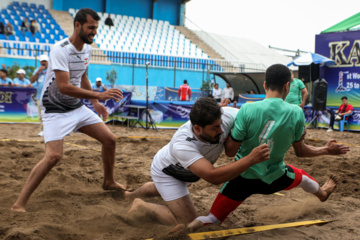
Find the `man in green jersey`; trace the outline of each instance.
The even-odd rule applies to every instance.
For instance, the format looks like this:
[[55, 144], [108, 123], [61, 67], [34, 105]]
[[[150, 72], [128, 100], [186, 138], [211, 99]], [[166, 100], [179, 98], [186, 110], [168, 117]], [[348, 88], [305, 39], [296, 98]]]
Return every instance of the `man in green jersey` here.
[[290, 89], [289, 93], [287, 96], [285, 101], [291, 104], [294, 104], [299, 106], [302, 108], [304, 108], [306, 100], [308, 96], [308, 92], [304, 84], [300, 79], [294, 78], [293, 72], [290, 69], [291, 74]]
[[344, 154], [349, 151], [349, 147], [336, 144], [334, 140], [330, 140], [324, 147], [313, 147], [304, 143], [304, 115], [302, 109], [298, 106], [290, 104], [284, 101], [289, 91], [290, 86], [291, 74], [287, 66], [276, 64], [269, 67], [266, 72], [266, 79], [264, 86], [266, 93], [266, 98], [262, 101], [244, 104], [240, 109], [235, 120], [235, 125], [231, 133], [231, 137], [225, 142], [226, 155], [232, 158], [236, 153], [235, 161], [242, 161], [243, 157], [249, 154], [251, 150], [260, 145], [266, 143], [270, 150], [270, 159], [251, 166], [237, 177], [224, 184], [213, 204], [209, 215], [196, 218], [193, 222], [188, 225], [189, 230], [194, 230], [204, 225], [223, 222], [229, 214], [233, 211], [247, 198], [253, 194], [271, 194], [283, 190], [288, 190], [299, 186], [305, 191], [313, 194], [318, 197], [320, 201], [326, 201], [336, 187], [338, 180], [333, 174], [322, 187], [309, 175], [305, 171], [284, 163], [284, 156], [292, 144], [298, 157], [313, 157], [321, 155], [333, 155]]

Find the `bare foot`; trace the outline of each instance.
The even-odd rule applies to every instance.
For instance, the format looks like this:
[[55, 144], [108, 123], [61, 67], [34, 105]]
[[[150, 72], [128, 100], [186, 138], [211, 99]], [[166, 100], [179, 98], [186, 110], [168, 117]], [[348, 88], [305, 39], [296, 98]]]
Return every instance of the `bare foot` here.
[[120, 184], [116, 182], [112, 182], [114, 183], [103, 183], [103, 184], [102, 188], [105, 190], [115, 190], [128, 191], [132, 191], [132, 189], [130, 188], [128, 188], [124, 185]]
[[21, 212], [26, 212], [25, 208], [24, 207], [20, 207], [13, 205], [11, 209], [12, 211]]
[[329, 178], [319, 190], [317, 194], [315, 194], [320, 200], [320, 201], [324, 202], [328, 199], [331, 194], [335, 189], [339, 181], [338, 177], [336, 175], [332, 174], [331, 174]]
[[187, 234], [187, 229], [185, 224], [179, 224], [177, 225], [168, 232], [167, 235], [171, 235], [184, 234], [184, 233]]
[[124, 191], [124, 196], [125, 200], [129, 200], [133, 199], [132, 194], [132, 192], [130, 191]]
[[138, 198], [135, 198], [132, 203], [132, 205], [128, 211], [128, 213], [130, 213], [137, 210], [145, 203], [142, 199]]
[[204, 226], [204, 223], [196, 219], [194, 220], [190, 223], [188, 224], [187, 229], [189, 232], [193, 232], [200, 228]]

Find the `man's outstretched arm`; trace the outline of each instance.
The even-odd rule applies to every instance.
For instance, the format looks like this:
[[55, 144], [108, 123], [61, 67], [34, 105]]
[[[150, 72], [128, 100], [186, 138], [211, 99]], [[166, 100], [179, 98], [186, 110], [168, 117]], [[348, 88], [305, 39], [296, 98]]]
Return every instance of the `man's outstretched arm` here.
[[335, 142], [337, 141], [333, 139], [328, 141], [325, 146], [321, 147], [316, 147], [309, 145], [305, 144], [303, 137], [300, 141], [292, 143], [297, 157], [313, 157], [323, 155], [336, 155], [345, 154], [350, 150], [349, 146], [340, 145]]
[[253, 165], [267, 160], [269, 159], [270, 152], [267, 144], [263, 144], [253, 149], [249, 155], [242, 158], [237, 161], [222, 167], [215, 168], [207, 159], [203, 158], [198, 160], [188, 167], [189, 170], [196, 175], [204, 180], [213, 184], [220, 184], [230, 180], [238, 176], [243, 172]]

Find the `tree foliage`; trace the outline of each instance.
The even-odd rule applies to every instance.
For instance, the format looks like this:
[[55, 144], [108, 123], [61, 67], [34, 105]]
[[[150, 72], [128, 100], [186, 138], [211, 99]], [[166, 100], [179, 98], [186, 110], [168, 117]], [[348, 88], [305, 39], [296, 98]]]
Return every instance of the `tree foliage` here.
[[116, 82], [117, 77], [117, 73], [114, 68], [114, 66], [111, 71], [106, 71], [106, 80], [109, 81], [112, 86], [113, 89]]

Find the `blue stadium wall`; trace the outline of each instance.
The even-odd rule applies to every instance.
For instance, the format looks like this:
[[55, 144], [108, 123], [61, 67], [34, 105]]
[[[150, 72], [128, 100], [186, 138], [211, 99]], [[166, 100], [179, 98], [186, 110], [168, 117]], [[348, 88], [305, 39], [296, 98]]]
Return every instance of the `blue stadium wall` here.
[[[202, 81], [206, 76], [206, 72], [186, 70], [174, 69], [162, 68], [155, 67], [155, 68], [150, 67], [148, 72], [149, 82], [149, 86], [170, 87], [178, 87], [183, 84], [183, 80], [187, 79], [191, 88], [196, 89], [201, 89]], [[117, 73], [116, 85], [145, 85], [146, 71], [145, 67], [134, 67], [116, 64], [109, 65], [99, 64], [89, 64], [88, 75], [91, 82], [94, 83], [97, 77], [102, 77], [104, 84], [110, 84], [106, 79], [106, 72], [110, 71], [114, 68]], [[6, 58], [0, 58], [0, 63], [3, 63], [7, 66], [12, 66], [16, 62], [21, 68], [27, 66], [35, 66], [39, 67], [39, 63], [35, 61], [34, 59]], [[220, 88], [224, 88], [226, 84], [223, 80], [217, 79]]]
[[182, 21], [180, 19], [181, 12], [183, 11], [184, 5], [181, 0], [160, 0], [156, 1], [150, 0], [79, 0], [75, 1], [71, 0], [57, 0], [53, 2], [53, 9], [55, 10], [68, 11], [69, 8], [79, 9], [85, 7], [91, 8], [98, 12], [103, 12], [145, 18], [167, 21], [172, 25], [180, 25]]

